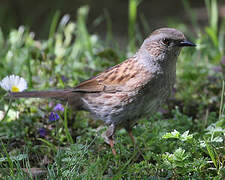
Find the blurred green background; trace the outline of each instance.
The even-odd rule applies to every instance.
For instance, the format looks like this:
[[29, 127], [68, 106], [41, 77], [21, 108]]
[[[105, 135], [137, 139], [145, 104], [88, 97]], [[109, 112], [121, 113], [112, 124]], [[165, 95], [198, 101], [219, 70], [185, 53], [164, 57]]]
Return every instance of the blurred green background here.
[[[5, 34], [12, 28], [17, 28], [21, 25], [24, 25], [30, 28], [30, 31], [34, 31], [39, 38], [46, 38], [48, 34], [51, 22], [56, 11], [60, 11], [61, 17], [65, 14], [69, 14], [72, 20], [76, 20], [77, 10], [80, 6], [87, 5], [91, 6], [88, 18], [88, 29], [93, 32], [98, 32], [102, 34], [106, 33], [106, 14], [110, 16], [112, 23], [112, 31], [119, 36], [122, 36], [127, 33], [128, 21], [128, 0], [53, 0], [46, 1], [44, 0], [0, 0], [0, 26]], [[138, 14], [137, 18], [141, 21], [142, 18], [145, 17], [149, 25], [153, 28], [164, 26], [169, 21], [178, 21], [183, 22], [186, 24], [190, 24], [190, 18], [184, 10], [183, 1], [179, 0], [174, 0], [169, 3], [164, 0], [159, 0], [155, 1], [151, 0], [142, 0], [138, 8]], [[198, 13], [197, 16], [201, 23], [207, 22], [207, 13], [205, 7], [205, 0], [189, 0], [192, 9], [196, 9]], [[225, 16], [225, 0], [218, 0], [220, 16]]]

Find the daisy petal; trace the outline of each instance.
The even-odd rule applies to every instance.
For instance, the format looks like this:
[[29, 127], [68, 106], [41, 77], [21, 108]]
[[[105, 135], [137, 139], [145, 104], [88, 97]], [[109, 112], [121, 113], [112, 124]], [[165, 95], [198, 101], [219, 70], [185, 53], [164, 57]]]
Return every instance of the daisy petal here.
[[9, 75], [11, 76], [6, 76], [1, 82], [0, 80], [0, 84], [1, 88], [2, 88], [7, 91], [16, 92], [21, 92], [25, 90], [26, 88], [27, 90], [27, 82], [21, 77], [14, 75]]

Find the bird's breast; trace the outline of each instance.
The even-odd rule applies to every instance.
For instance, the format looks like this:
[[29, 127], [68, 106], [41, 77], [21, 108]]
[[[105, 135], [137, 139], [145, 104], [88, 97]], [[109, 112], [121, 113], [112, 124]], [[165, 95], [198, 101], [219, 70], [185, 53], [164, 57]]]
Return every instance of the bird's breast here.
[[142, 93], [144, 94], [142, 99], [141, 97], [141, 101], [143, 102], [139, 102], [142, 104], [143, 108], [143, 112], [146, 114], [155, 112], [160, 106], [160, 105], [166, 101], [166, 100], [170, 95], [172, 90], [175, 83], [176, 77], [176, 73], [175, 69], [171, 69], [171, 71], [163, 71], [158, 75], [153, 78], [144, 88]]

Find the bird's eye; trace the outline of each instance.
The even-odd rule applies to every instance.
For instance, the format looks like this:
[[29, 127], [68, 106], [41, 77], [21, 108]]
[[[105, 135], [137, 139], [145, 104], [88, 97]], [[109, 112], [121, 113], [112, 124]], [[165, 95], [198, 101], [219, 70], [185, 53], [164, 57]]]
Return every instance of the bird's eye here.
[[169, 46], [171, 42], [171, 40], [169, 39], [164, 38], [166, 39], [163, 40], [163, 44]]

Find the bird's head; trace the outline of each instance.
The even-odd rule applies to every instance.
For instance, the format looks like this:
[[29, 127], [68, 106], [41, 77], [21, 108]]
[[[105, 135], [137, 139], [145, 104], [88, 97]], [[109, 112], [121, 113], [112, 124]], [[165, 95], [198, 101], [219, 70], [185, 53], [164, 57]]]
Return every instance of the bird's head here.
[[173, 28], [161, 28], [152, 32], [150, 36], [145, 40], [141, 48], [142, 50], [143, 48], [148, 55], [148, 53], [153, 57], [161, 59], [165, 59], [162, 57], [166, 57], [166, 59], [169, 59], [178, 56], [180, 51], [182, 47], [191, 46], [195, 46], [195, 44], [187, 40], [183, 33], [180, 31]]

